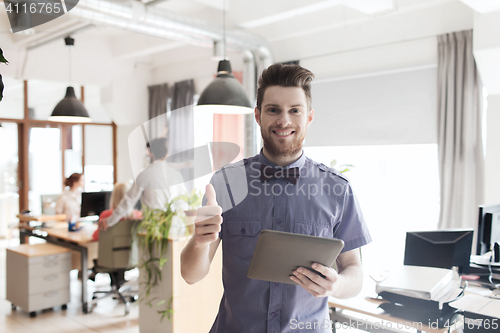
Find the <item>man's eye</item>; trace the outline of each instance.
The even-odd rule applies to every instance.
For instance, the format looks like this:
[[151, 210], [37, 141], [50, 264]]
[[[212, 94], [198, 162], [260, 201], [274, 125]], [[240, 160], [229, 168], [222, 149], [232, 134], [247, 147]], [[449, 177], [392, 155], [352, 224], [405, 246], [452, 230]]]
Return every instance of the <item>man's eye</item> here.
[[276, 113], [278, 110], [274, 108], [270, 108], [269, 110], [268, 108], [268, 112], [272, 113]]
[[294, 113], [300, 113], [300, 109], [292, 109], [291, 112]]

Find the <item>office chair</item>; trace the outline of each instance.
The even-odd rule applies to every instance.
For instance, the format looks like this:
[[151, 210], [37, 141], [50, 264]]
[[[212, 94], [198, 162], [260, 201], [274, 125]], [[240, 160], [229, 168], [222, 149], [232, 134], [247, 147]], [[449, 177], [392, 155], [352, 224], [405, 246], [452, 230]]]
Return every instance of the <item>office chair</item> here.
[[130, 287], [122, 286], [125, 282], [124, 275], [125, 271], [135, 268], [137, 265], [137, 255], [130, 255], [133, 252], [132, 235], [139, 221], [135, 220], [124, 220], [104, 231], [99, 232], [98, 258], [93, 269], [95, 273], [105, 273], [109, 274], [111, 281], [111, 290], [105, 291], [94, 291], [91, 304], [96, 305], [100, 299], [113, 296], [125, 304], [125, 315], [129, 314], [130, 303], [136, 301], [138, 297], [138, 291], [130, 291]]

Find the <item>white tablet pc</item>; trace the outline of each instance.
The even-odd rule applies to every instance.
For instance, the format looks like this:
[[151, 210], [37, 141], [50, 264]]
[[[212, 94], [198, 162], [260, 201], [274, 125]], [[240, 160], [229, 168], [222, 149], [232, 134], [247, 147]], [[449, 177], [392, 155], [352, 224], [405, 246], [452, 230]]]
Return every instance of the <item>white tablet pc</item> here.
[[249, 278], [282, 283], [295, 284], [290, 278], [296, 268], [300, 267], [304, 267], [314, 271], [310, 266], [315, 262], [331, 267], [340, 253], [344, 245], [342, 240], [276, 231], [267, 229], [260, 232], [247, 274]]

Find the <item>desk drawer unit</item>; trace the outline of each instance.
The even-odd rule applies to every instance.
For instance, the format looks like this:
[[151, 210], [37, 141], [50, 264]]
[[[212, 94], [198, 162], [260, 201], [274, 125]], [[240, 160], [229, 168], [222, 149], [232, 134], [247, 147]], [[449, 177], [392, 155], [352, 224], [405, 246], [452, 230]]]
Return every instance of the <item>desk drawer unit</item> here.
[[70, 301], [70, 295], [69, 288], [70, 284], [69, 273], [71, 266], [71, 251], [67, 249], [49, 243], [32, 245], [25, 244], [12, 248], [7, 248], [7, 265], [6, 298], [12, 303], [13, 307], [18, 306], [29, 312], [31, 316], [36, 315], [35, 311], [53, 307], [60, 305], [64, 305]]

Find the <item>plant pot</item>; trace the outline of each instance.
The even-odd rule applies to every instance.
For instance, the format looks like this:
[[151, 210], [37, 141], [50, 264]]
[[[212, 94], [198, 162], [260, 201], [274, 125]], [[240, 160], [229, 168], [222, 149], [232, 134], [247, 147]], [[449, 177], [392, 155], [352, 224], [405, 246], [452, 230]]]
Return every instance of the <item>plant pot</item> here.
[[[170, 240], [168, 246], [164, 253], [160, 254], [156, 248], [156, 244], [152, 244], [154, 248], [153, 253], [154, 257], [165, 257], [169, 258], [167, 262], [161, 269], [161, 279], [156, 286], [151, 287], [151, 292], [149, 298], [145, 298], [148, 272], [142, 267], [140, 268], [139, 281], [139, 327], [141, 332], [156, 333], [169, 333], [173, 332], [173, 324], [172, 319], [162, 318], [162, 314], [157, 312], [169, 309], [169, 301], [173, 295], [173, 289], [172, 278], [173, 274], [172, 267], [172, 243]], [[140, 247], [139, 254], [142, 262], [147, 261], [150, 257], [148, 250]], [[157, 305], [160, 300], [166, 301], [161, 305]], [[152, 300], [152, 305], [147, 304], [147, 300]]]
[[[181, 254], [189, 239], [183, 238], [179, 240], [169, 240], [165, 252], [161, 254], [155, 250], [152, 256], [157, 257], [169, 258], [161, 270], [162, 280], [152, 288], [150, 295], [153, 303], [152, 307], [146, 304], [146, 300], [139, 301], [139, 330], [143, 333], [175, 333], [208, 332], [212, 326], [218, 312], [220, 300], [223, 294], [222, 279], [222, 263], [221, 246], [217, 251], [212, 262], [210, 271], [205, 278], [193, 285], [187, 284], [181, 276]], [[146, 279], [148, 275], [145, 269], [141, 269], [139, 277], [139, 300], [144, 296]], [[148, 250], [140, 247], [139, 254], [143, 261], [150, 259]], [[171, 309], [171, 318], [161, 319], [162, 314], [157, 311]], [[165, 301], [162, 305], [156, 305], [161, 301]], [[156, 244], [153, 245], [156, 250]]]

